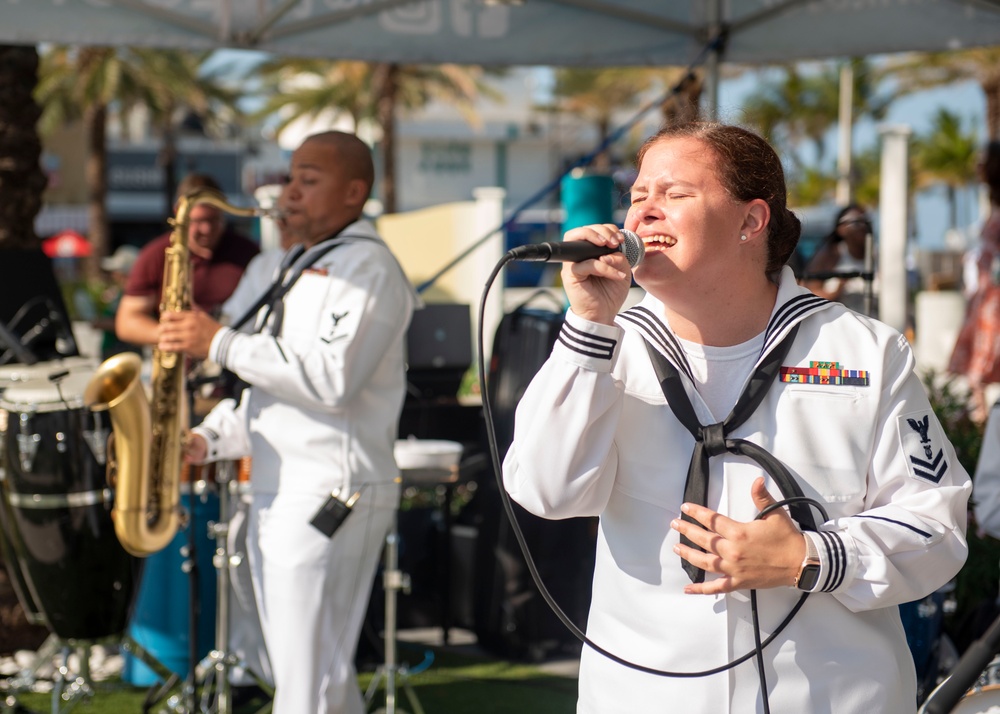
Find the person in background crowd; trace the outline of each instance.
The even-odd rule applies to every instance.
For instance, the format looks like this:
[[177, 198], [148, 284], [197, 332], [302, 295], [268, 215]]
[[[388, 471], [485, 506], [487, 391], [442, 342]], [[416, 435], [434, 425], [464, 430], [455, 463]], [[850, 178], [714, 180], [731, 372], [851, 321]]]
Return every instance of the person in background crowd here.
[[869, 237], [872, 233], [871, 221], [863, 206], [851, 204], [839, 210], [835, 219], [833, 228], [804, 268], [804, 285], [819, 296], [838, 301], [856, 311], [872, 315], [876, 314], [874, 304], [871, 313], [866, 313], [864, 301], [866, 282], [863, 277], [833, 277], [826, 279], [810, 279], [810, 275], [829, 273], [861, 273], [865, 271], [865, 263]]
[[[202, 203], [192, 207], [189, 212], [188, 239], [191, 261], [192, 300], [201, 310], [217, 315], [224, 301], [231, 295], [250, 260], [260, 251], [257, 245], [227, 225], [224, 212], [215, 206]], [[156, 345], [160, 335], [159, 316], [166, 250], [170, 243], [169, 231], [144, 246], [138, 255], [126, 285], [116, 318], [115, 329], [119, 339], [138, 345]], [[194, 173], [187, 175], [178, 186], [177, 200], [198, 189], [209, 189], [222, 193], [218, 183], [211, 176]]]
[[112, 255], [101, 260], [101, 269], [107, 273], [109, 281], [101, 296], [101, 306], [99, 314], [91, 323], [94, 328], [102, 331], [101, 354], [102, 360], [119, 353], [127, 351], [142, 351], [137, 346], [119, 339], [115, 330], [115, 320], [121, 298], [129, 275], [138, 255], [138, 249], [130, 245], [121, 245]]
[[[548, 518], [600, 516], [588, 638], [611, 656], [585, 645], [579, 665], [579, 714], [629, 714], [675, 708], [689, 714], [780, 712], [916, 712], [916, 673], [896, 605], [923, 597], [947, 582], [966, 561], [966, 511], [971, 484], [927, 399], [908, 344], [898, 331], [799, 287], [786, 263], [800, 236], [800, 222], [788, 209], [781, 161], [766, 141], [746, 129], [722, 124], [694, 122], [671, 125], [646, 141], [638, 153], [638, 172], [624, 226], [642, 238], [647, 253], [633, 271], [620, 251], [562, 267], [562, 278], [571, 306], [552, 354], [529, 385], [516, 411], [514, 436], [502, 473], [511, 497], [530, 512]], [[564, 237], [614, 247], [623, 240], [616, 225], [576, 227]], [[633, 278], [648, 294], [638, 305], [620, 313]], [[756, 636], [767, 642], [754, 658]]]
[[[370, 149], [355, 135], [332, 131], [308, 137], [292, 155], [289, 181], [279, 200], [282, 233], [306, 247], [289, 270], [286, 292], [261, 309], [253, 335], [226, 328], [201, 311], [163, 314], [159, 348], [212, 360], [250, 384], [239, 403], [224, 399], [193, 432], [187, 446], [187, 460], [196, 462], [253, 456], [253, 487], [247, 538], [251, 573], [276, 688], [274, 706], [276, 714], [363, 714], [364, 708], [353, 660], [384, 539], [393, 520], [399, 497], [398, 472], [393, 453], [405, 391], [404, 338], [417, 297], [388, 247], [361, 213], [375, 178]], [[339, 529], [326, 533], [310, 523], [333, 495], [342, 500], [359, 496]]]
[[979, 177], [988, 189], [990, 212], [982, 228], [976, 264], [976, 282], [967, 306], [966, 317], [961, 327], [949, 361], [948, 370], [952, 373], [962, 375], [967, 379], [970, 392], [970, 415], [979, 423], [985, 422], [989, 412], [985, 386], [1000, 382], [1000, 141], [995, 140], [988, 143], [978, 166]]

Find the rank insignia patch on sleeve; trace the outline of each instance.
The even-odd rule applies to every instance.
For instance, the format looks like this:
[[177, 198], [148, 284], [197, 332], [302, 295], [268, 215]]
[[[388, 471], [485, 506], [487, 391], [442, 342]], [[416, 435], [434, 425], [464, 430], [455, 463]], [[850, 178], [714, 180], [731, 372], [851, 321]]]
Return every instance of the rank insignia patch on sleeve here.
[[939, 425], [929, 411], [908, 414], [898, 417], [897, 426], [903, 451], [906, 457], [908, 469], [911, 476], [938, 484], [948, 469], [948, 464], [943, 447], [945, 442]]
[[780, 381], [795, 384], [814, 384], [836, 386], [869, 386], [869, 370], [860, 370], [844, 369], [839, 362], [823, 361], [811, 361], [809, 367], [789, 367], [781, 366], [780, 371]]

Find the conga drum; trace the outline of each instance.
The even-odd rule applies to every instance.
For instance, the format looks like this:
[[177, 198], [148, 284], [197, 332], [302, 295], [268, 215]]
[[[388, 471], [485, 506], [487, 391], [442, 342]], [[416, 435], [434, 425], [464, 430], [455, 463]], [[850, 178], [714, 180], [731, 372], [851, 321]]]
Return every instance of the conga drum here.
[[13, 516], [6, 494], [6, 472], [3, 462], [4, 438], [7, 428], [7, 412], [0, 408], [0, 556], [3, 560], [10, 583], [28, 622], [34, 625], [47, 625], [46, 621], [33, 597], [23, 574], [23, 568], [18, 555], [25, 552], [23, 544], [18, 541], [19, 536], [13, 525]]
[[20, 567], [23, 584], [39, 614], [53, 633], [66, 640], [89, 640], [117, 635], [125, 631], [137, 581], [141, 573], [141, 560], [128, 555], [117, 540], [110, 514], [114, 496], [106, 483], [105, 444], [111, 429], [108, 418], [83, 407], [83, 392], [95, 368], [86, 360], [58, 361], [35, 366], [39, 372], [7, 384], [0, 396], [0, 411], [7, 422], [2, 437], [3, 488], [2, 498], [9, 544]]
[[[24, 565], [20, 559], [25, 549], [13, 524], [13, 516], [6, 493], [6, 471], [4, 465], [4, 446], [3, 435], [7, 429], [7, 412], [0, 408], [0, 556], [4, 561], [10, 582], [27, 620], [30, 624], [48, 626], [45, 618], [35, 600], [24, 574]], [[0, 396], [8, 386], [16, 386], [29, 381], [46, 378], [49, 374], [64, 370], [90, 370], [94, 368], [92, 361], [82, 357], [71, 357], [60, 360], [40, 362], [30, 365], [19, 363], [0, 365]]]

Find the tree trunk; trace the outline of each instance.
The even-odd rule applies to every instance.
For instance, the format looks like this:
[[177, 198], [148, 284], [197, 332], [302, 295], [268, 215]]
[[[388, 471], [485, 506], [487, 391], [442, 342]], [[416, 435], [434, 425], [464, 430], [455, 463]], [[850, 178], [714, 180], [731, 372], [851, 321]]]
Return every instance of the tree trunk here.
[[85, 174], [88, 192], [88, 214], [89, 238], [92, 249], [91, 256], [86, 262], [85, 271], [88, 277], [95, 279], [100, 278], [100, 259], [110, 254], [109, 228], [106, 208], [107, 186], [107, 166], [106, 129], [107, 107], [103, 104], [97, 103], [86, 108], [84, 114], [84, 122], [85, 132], [88, 138], [88, 153], [85, 169]]
[[34, 46], [18, 46], [0, 45], [0, 248], [24, 249], [38, 246], [38, 237], [35, 232], [34, 221], [41, 208], [47, 179], [40, 165], [41, 143], [35, 126], [42, 110], [34, 100], [33, 93], [37, 84], [38, 54]]
[[[596, 154], [593, 159], [591, 165], [591, 169], [595, 174], [604, 175], [611, 175], [611, 153], [609, 145]], [[597, 123], [598, 134], [602, 143], [606, 141], [610, 133], [610, 119], [606, 117], [602, 117]]]
[[986, 126], [988, 138], [992, 140], [1000, 140], [1000, 76], [995, 81], [991, 81], [987, 83], [983, 83], [982, 87], [986, 100]]
[[670, 126], [674, 124], [698, 119], [700, 114], [700, 98], [703, 87], [703, 77], [697, 73], [693, 73], [686, 77], [678, 92], [673, 93], [661, 104], [662, 126]]
[[175, 195], [178, 186], [177, 175], [177, 151], [176, 138], [172, 123], [168, 118], [162, 129], [162, 145], [159, 157], [159, 162], [162, 168], [164, 177], [164, 206], [165, 210], [164, 220], [174, 215]]
[[384, 214], [394, 213], [397, 209], [395, 167], [396, 150], [395, 110], [398, 88], [399, 65], [392, 63], [378, 63], [373, 74], [373, 82], [377, 89], [376, 120], [382, 131], [381, 152], [382, 164], [381, 197]]

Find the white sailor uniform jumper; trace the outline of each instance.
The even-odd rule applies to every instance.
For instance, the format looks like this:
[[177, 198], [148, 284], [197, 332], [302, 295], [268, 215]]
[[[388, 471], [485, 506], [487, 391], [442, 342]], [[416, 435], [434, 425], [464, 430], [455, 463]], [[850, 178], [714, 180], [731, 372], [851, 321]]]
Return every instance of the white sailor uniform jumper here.
[[[966, 508], [972, 485], [931, 409], [906, 340], [895, 330], [802, 289], [785, 268], [758, 365], [793, 331], [797, 331], [773, 383], [752, 415], [728, 436], [760, 446], [783, 463], [805, 495], [822, 503], [830, 518], [810, 534], [821, 560], [818, 583], [800, 610], [763, 653], [772, 712], [914, 712], [916, 677], [896, 605], [921, 598], [954, 577], [966, 558]], [[717, 596], [683, 594], [688, 578], [674, 549], [679, 536], [668, 524], [679, 515], [695, 439], [669, 408], [645, 345], [652, 344], [674, 367], [701, 424], [715, 422], [692, 383], [683, 350], [662, 318], [661, 303], [650, 296], [618, 317], [615, 327], [591, 323], [569, 312], [554, 351], [527, 389], [515, 416], [515, 435], [504, 465], [504, 483], [512, 498], [531, 512], [546, 517], [600, 516], [592, 602], [586, 632], [594, 644], [643, 667], [678, 673], [703, 672], [726, 664], [755, 649], [748, 590]], [[756, 714], [762, 705], [756, 664], [752, 659], [727, 671], [700, 678], [678, 678], [641, 673], [583, 647], [578, 711], [587, 714], [682, 711], [688, 714]], [[759, 464], [743, 456], [725, 452], [710, 459], [706, 506], [738, 521], [751, 521], [757, 514], [749, 492], [753, 479], [766, 475]], [[794, 607], [802, 593], [791, 586], [758, 592], [761, 634], [765, 639]], [[769, 476], [767, 488], [776, 499], [783, 495]]]
[[[404, 337], [417, 298], [394, 257], [367, 220], [346, 227], [335, 240], [343, 242], [307, 267], [272, 311], [262, 332], [247, 335], [224, 327], [213, 340], [209, 357], [251, 384], [237, 407], [230, 399], [219, 404], [195, 431], [207, 439], [210, 461], [253, 454], [253, 503], [248, 545], [257, 546], [254, 582], [277, 689], [274, 707], [277, 713], [363, 712], [352, 658], [383, 542], [399, 499], [398, 474], [392, 451], [405, 391]], [[362, 495], [342, 527], [330, 539], [311, 526], [309, 521], [335, 489], [345, 497], [360, 489]], [[313, 253], [329, 247], [325, 241], [304, 251], [291, 267], [312, 261]], [[278, 311], [282, 311], [277, 335], [271, 334]]]

